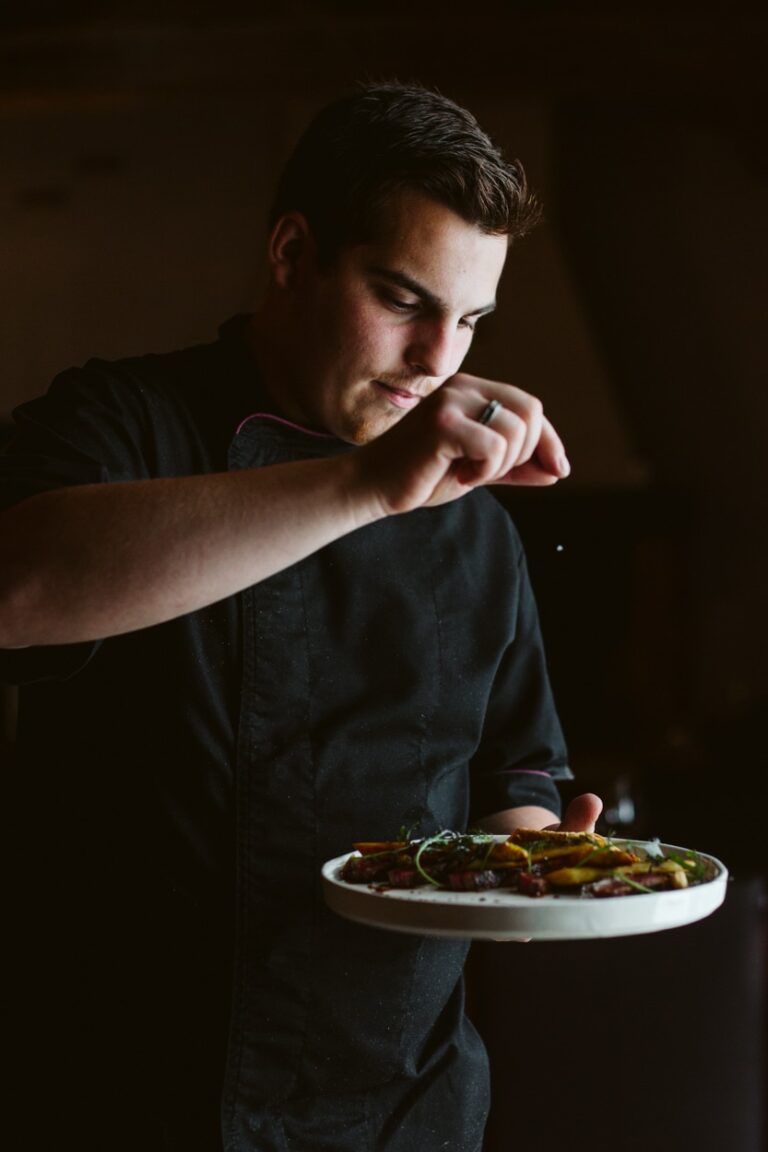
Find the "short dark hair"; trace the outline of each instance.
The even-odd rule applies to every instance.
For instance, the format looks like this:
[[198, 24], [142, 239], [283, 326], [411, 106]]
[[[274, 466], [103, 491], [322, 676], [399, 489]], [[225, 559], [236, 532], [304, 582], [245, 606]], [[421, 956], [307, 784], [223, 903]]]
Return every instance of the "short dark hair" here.
[[380, 212], [392, 197], [403, 190], [418, 191], [444, 205], [487, 233], [517, 238], [527, 233], [540, 217], [539, 205], [529, 191], [523, 167], [517, 160], [508, 162], [469, 112], [441, 94], [418, 85], [392, 82], [363, 85], [359, 90], [326, 106], [306, 128], [284, 168], [270, 214], [271, 225], [289, 209], [303, 212], [312, 230], [321, 262], [330, 262], [342, 247], [372, 239]]

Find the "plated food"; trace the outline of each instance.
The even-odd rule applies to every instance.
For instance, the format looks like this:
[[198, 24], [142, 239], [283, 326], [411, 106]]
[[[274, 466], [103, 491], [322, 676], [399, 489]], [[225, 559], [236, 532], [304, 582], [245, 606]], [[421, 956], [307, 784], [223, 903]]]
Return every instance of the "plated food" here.
[[614, 841], [593, 832], [565, 832], [521, 828], [505, 839], [489, 834], [445, 831], [431, 837], [383, 842], [359, 842], [353, 845], [355, 852], [346, 860], [339, 875], [346, 883], [379, 885], [400, 890], [428, 885], [450, 891], [484, 891], [501, 888], [534, 898], [567, 893], [596, 898], [619, 897], [683, 888], [706, 881], [707, 869], [697, 853], [664, 854], [655, 842], [640, 844]]
[[545, 833], [532, 829], [520, 829], [511, 837], [450, 832], [414, 840], [404, 835], [393, 841], [359, 841], [352, 852], [328, 861], [321, 870], [325, 901], [334, 912], [360, 924], [407, 933], [490, 940], [561, 940], [592, 939], [655, 932], [699, 921], [717, 909], [725, 898], [728, 871], [720, 861], [703, 853], [654, 841], [642, 843], [603, 837], [593, 833]]

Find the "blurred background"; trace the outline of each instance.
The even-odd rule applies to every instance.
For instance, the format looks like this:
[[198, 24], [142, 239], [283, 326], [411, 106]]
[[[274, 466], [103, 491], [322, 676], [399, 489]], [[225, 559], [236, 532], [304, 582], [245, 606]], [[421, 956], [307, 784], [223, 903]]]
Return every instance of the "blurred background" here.
[[[767, 766], [768, 676], [768, 473], [764, 464], [768, 431], [768, 157], [766, 153], [766, 18], [746, 3], [489, 1], [475, 8], [449, 0], [364, 6], [351, 0], [264, 2], [184, 0], [5, 0], [0, 15], [0, 434], [7, 434], [12, 407], [44, 390], [55, 372], [95, 355], [110, 358], [210, 341], [223, 319], [252, 307], [261, 291], [265, 217], [279, 165], [315, 108], [364, 79], [420, 80], [468, 106], [507, 153], [521, 158], [545, 209], [545, 225], [513, 248], [496, 315], [484, 322], [467, 366], [539, 394], [567, 446], [574, 474], [554, 491], [500, 494], [524, 536], [577, 785], [606, 797], [604, 831], [659, 838], [708, 851], [725, 860], [734, 876], [725, 906], [707, 922], [656, 936], [598, 943], [475, 946], [469, 969], [469, 1006], [494, 1058], [494, 1105], [485, 1152], [502, 1152], [535, 1139], [538, 1147], [646, 1149], [650, 1141], [700, 1152], [759, 1152], [764, 1131], [766, 962], [764, 834], [759, 818]], [[12, 765], [13, 698], [2, 697], [2, 758]]]

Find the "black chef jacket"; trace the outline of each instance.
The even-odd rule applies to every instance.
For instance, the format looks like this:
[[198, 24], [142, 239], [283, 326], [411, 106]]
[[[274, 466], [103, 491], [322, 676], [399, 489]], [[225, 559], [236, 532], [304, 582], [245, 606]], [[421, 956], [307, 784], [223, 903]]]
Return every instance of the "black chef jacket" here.
[[[484, 491], [452, 504], [393, 518], [359, 530], [245, 592], [177, 620], [105, 641], [2, 653], [4, 678], [22, 685], [12, 801], [21, 887], [15, 941], [22, 1089], [34, 1098], [22, 1107], [33, 1147], [250, 1152], [476, 1152], [489, 1102], [485, 1052], [463, 1011], [464, 941], [402, 935], [348, 923], [324, 908], [319, 881], [321, 863], [348, 850], [353, 839], [392, 838], [404, 824], [432, 834], [515, 804], [559, 805], [554, 780], [571, 776], [548, 684], [535, 610], [520, 542], [504, 510]], [[267, 410], [243, 344], [239, 317], [211, 345], [113, 363], [95, 361], [57, 377], [48, 395], [17, 410], [17, 433], [0, 464], [0, 492], [5, 506], [51, 487], [226, 471], [355, 450], [333, 438], [291, 426]]]

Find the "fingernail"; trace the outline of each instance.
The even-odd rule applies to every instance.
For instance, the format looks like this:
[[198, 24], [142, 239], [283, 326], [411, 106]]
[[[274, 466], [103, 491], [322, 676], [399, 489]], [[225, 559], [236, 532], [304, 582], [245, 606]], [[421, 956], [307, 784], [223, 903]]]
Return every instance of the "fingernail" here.
[[557, 460], [557, 464], [559, 473], [563, 478], [569, 475], [571, 471], [571, 466], [565, 454], [560, 454]]

